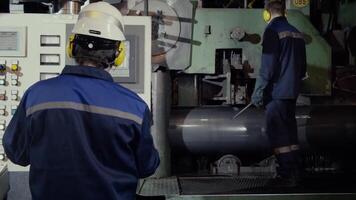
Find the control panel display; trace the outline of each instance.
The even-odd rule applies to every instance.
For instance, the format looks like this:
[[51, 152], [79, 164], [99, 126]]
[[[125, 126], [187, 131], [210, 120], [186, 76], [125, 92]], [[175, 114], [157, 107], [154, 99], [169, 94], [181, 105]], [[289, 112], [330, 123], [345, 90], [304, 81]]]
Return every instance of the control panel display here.
[[9, 32], [3, 31], [5, 32], [0, 32], [0, 51], [14, 51], [18, 50], [18, 33], [16, 32]]
[[26, 27], [6, 27], [0, 26], [0, 57], [8, 56], [10, 57], [14, 57], [18, 56], [20, 57], [25, 56], [26, 38]]

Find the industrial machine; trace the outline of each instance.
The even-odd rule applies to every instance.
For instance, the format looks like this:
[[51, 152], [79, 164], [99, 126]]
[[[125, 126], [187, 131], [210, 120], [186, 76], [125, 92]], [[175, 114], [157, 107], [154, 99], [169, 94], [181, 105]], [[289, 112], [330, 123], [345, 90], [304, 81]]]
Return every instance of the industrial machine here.
[[[151, 108], [153, 116], [152, 134], [161, 159], [161, 165], [153, 177], [141, 181], [136, 193], [154, 199], [168, 199], [172, 200], [189, 199], [222, 199], [226, 200], [245, 199], [279, 199], [283, 198], [298, 199], [356, 199], [355, 173], [356, 155], [354, 148], [356, 144], [356, 99], [352, 92], [352, 76], [337, 77], [341, 72], [336, 70], [332, 57], [334, 50], [310, 21], [313, 4], [308, 1], [286, 1], [288, 12], [288, 21], [303, 32], [307, 46], [308, 79], [304, 81], [302, 94], [298, 100], [297, 116], [299, 136], [303, 151], [303, 161], [306, 174], [305, 187], [283, 191], [278, 188], [270, 188], [265, 184], [274, 176], [276, 164], [271, 154], [264, 130], [264, 110], [250, 107], [235, 119], [232, 118], [249, 103], [260, 64], [262, 35], [266, 25], [261, 16], [260, 1], [230, 1], [148, 0], [126, 0], [116, 4], [125, 15], [125, 31], [127, 36], [128, 58], [121, 68], [113, 69], [111, 73], [117, 82], [137, 92]], [[62, 6], [58, 6], [53, 10], [48, 6], [48, 13], [59, 11], [61, 14], [0, 14], [0, 65], [3, 72], [0, 78], [0, 134], [1, 136], [24, 91], [34, 82], [58, 75], [64, 66], [74, 62], [65, 55], [66, 40], [77, 17], [72, 14], [63, 14], [65, 10], [75, 10], [74, 4], [82, 1], [65, 2], [60, 0]], [[26, 177], [26, 170], [8, 162], [7, 168], [13, 176], [19, 175]], [[21, 190], [26, 186], [12, 185], [13, 190]], [[7, 180], [7, 172], [0, 174], [0, 180]], [[2, 190], [0, 186], [0, 200]]]
[[250, 107], [235, 119], [232, 118], [249, 103], [260, 64], [262, 35], [266, 25], [261, 16], [262, 10], [248, 5], [256, 1], [176, 1], [150, 0], [144, 11], [144, 1], [134, 1], [129, 8], [132, 14], [141, 15], [145, 13], [153, 17], [152, 28], [153, 49], [152, 53], [153, 71], [152, 110], [155, 124], [152, 128], [157, 146], [161, 155], [161, 165], [154, 178], [144, 180], [137, 192], [147, 196], [163, 196], [169, 199], [250, 199], [267, 198], [260, 194], [266, 194], [270, 198], [282, 198], [301, 199], [325, 199], [336, 195], [338, 199], [355, 199], [355, 159], [356, 155], [352, 148], [356, 143], [355, 136], [356, 130], [354, 114], [355, 97], [351, 92], [339, 94], [334, 85], [348, 85], [335, 76], [332, 56], [334, 49], [313, 25], [310, 20], [311, 6], [310, 1], [286, 1], [288, 21], [303, 32], [307, 47], [308, 79], [303, 82], [302, 94], [298, 100], [298, 110], [297, 115], [299, 138], [302, 146], [304, 167], [307, 173], [304, 184], [305, 189], [286, 190], [270, 188], [266, 184], [275, 172], [275, 160], [272, 156], [264, 129], [264, 110]]

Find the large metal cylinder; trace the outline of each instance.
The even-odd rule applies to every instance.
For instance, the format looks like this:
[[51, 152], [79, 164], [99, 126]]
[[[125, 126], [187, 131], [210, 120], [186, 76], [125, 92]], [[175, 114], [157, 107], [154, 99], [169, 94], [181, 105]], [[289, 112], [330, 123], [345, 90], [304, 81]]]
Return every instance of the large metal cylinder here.
[[[58, 0], [54, 1], [50, 0], [20, 0], [20, 2], [25, 3], [38, 3], [38, 5], [48, 4], [47, 5], [53, 4], [52, 7], [49, 8], [52, 9], [59, 14], [77, 14], [80, 12], [81, 8], [81, 7], [86, 0]], [[36, 4], [31, 4], [34, 5]]]
[[[251, 108], [246, 111], [235, 120], [231, 119], [240, 109], [229, 107], [202, 107], [200, 108], [183, 108], [173, 109], [169, 127], [169, 139], [172, 150], [176, 152], [187, 152], [195, 154], [207, 154], [222, 155], [227, 154], [250, 155], [255, 155], [270, 154], [270, 149], [268, 139], [265, 133], [265, 124], [264, 111], [261, 109]], [[302, 149], [310, 151], [316, 151], [324, 153], [333, 153], [341, 152], [354, 155], [356, 143], [356, 107], [344, 106], [315, 106], [313, 107], [298, 107], [296, 116], [298, 124], [298, 134]]]
[[82, 0], [58, 0], [58, 13], [61, 14], [79, 14], [80, 10], [81, 10]]

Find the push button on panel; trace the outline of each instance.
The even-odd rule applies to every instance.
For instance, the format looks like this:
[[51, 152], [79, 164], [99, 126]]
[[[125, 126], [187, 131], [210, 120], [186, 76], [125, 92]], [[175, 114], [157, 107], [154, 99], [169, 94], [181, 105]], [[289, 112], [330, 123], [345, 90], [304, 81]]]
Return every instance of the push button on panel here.
[[18, 84], [18, 76], [16, 75], [12, 75], [11, 78], [11, 85], [13, 86], [17, 86]]
[[0, 72], [6, 72], [6, 65], [0, 64]]
[[4, 75], [0, 75], [0, 85], [6, 85], [6, 76]]
[[18, 61], [12, 61], [11, 66], [11, 70], [14, 71], [18, 71], [19, 70]]
[[16, 90], [12, 90], [11, 93], [11, 100], [16, 101], [18, 100], [18, 91]]
[[6, 99], [6, 90], [0, 90], [0, 101], [5, 101]]
[[5, 130], [6, 126], [5, 120], [0, 120], [0, 130], [3, 131]]
[[18, 64], [12, 64], [11, 66], [11, 70], [14, 71], [18, 71]]
[[11, 115], [14, 115], [18, 107], [17, 105], [12, 105], [11, 108]]
[[2, 60], [2, 62], [0, 59], [0, 73], [6, 73], [6, 61]]
[[0, 105], [0, 114], [1, 116], [5, 116], [6, 112], [6, 106], [4, 105]]

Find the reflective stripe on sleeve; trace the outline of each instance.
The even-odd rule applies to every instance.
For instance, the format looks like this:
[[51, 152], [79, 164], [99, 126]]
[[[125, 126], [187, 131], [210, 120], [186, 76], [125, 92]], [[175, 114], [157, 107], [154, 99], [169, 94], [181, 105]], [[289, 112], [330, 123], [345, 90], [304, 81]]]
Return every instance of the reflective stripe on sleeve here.
[[288, 37], [303, 39], [304, 39], [303, 34], [301, 33], [292, 32], [288, 31], [286, 31], [278, 33], [279, 39], [282, 39]]
[[290, 146], [285, 146], [283, 147], [275, 148], [274, 151], [275, 155], [286, 153], [292, 152], [291, 151], [291, 150]]

